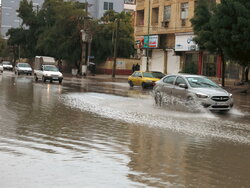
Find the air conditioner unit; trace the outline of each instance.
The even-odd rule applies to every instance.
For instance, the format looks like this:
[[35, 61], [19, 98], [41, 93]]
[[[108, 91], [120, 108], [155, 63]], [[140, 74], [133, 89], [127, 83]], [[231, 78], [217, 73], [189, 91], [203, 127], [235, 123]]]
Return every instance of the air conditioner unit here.
[[169, 20], [165, 20], [163, 21], [162, 22], [162, 27], [163, 27], [167, 28], [169, 25]]

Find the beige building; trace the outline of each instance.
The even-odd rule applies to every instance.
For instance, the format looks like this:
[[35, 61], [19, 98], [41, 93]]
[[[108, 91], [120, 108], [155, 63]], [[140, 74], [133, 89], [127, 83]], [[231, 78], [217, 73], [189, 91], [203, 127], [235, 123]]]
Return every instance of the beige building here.
[[[201, 74], [208, 76], [221, 78], [221, 58], [205, 52], [200, 52], [197, 45], [192, 40], [194, 36], [190, 20], [193, 18], [197, 0], [137, 0], [136, 7], [136, 21], [135, 25], [136, 45], [138, 49], [138, 54], [140, 54], [142, 61], [142, 69], [146, 70], [148, 65], [148, 70], [161, 71], [167, 73], [177, 73], [185, 69], [189, 69], [190, 73]], [[219, 3], [219, 0], [207, 0], [209, 1]], [[237, 79], [238, 73], [235, 73], [235, 78]], [[235, 72], [236, 68], [232, 67]]]

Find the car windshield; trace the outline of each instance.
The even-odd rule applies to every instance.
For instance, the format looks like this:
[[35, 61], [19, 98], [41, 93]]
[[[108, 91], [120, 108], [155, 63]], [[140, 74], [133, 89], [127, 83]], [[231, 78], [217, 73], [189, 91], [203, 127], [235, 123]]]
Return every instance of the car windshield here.
[[6, 61], [4, 61], [3, 64], [6, 65], [11, 65], [11, 63]]
[[30, 67], [30, 65], [26, 63], [22, 63], [18, 64], [18, 67]]
[[219, 86], [215, 83], [209, 79], [204, 77], [187, 77], [187, 79], [191, 87], [196, 88], [219, 88]]
[[163, 73], [159, 72], [144, 72], [143, 75], [143, 77], [155, 78], [159, 78], [160, 79], [165, 76]]
[[44, 66], [44, 70], [47, 71], [51, 71], [58, 72], [58, 71], [57, 67], [53, 66]]

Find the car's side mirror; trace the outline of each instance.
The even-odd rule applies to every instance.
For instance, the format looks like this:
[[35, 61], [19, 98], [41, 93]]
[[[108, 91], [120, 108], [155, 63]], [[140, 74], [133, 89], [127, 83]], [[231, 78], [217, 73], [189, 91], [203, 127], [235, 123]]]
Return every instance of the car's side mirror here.
[[188, 87], [186, 84], [182, 83], [181, 82], [178, 86], [182, 88], [187, 89]]

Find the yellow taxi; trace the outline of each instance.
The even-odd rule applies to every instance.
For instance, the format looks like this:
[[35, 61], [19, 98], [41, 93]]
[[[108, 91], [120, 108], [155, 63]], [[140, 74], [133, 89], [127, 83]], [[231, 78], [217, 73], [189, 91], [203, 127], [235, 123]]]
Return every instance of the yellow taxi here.
[[137, 86], [142, 86], [142, 88], [150, 87], [154, 86], [156, 81], [160, 80], [160, 79], [166, 75], [161, 72], [153, 71], [146, 72], [142, 71], [135, 71], [132, 75], [128, 77], [128, 82], [130, 86], [130, 87]]

